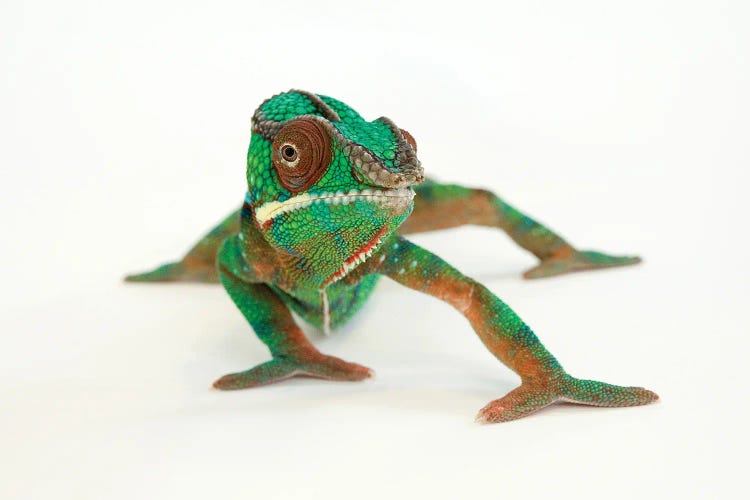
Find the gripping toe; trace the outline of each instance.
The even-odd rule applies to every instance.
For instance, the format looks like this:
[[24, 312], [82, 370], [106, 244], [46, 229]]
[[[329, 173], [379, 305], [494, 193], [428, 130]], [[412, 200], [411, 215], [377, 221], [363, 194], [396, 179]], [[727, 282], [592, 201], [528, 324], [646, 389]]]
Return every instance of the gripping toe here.
[[623, 387], [592, 380], [583, 380], [569, 377], [564, 389], [561, 399], [568, 402], [603, 407], [621, 407], [645, 405], [657, 401], [660, 397], [655, 393], [642, 387]]
[[556, 402], [560, 398], [552, 391], [548, 387], [524, 384], [515, 389], [502, 398], [492, 401], [479, 411], [475, 421], [482, 423], [496, 423], [505, 422], [518, 419], [524, 417]]
[[125, 282], [173, 282], [178, 281], [189, 282], [216, 283], [219, 281], [217, 271], [213, 265], [203, 262], [191, 262], [182, 261], [165, 264], [151, 271], [138, 274], [129, 275], [125, 277]]
[[660, 398], [655, 392], [639, 387], [625, 387], [613, 385], [598, 381], [577, 379], [565, 374], [562, 378], [544, 383], [536, 383], [526, 382], [503, 397], [490, 403], [480, 410], [476, 420], [481, 423], [496, 423], [512, 421], [524, 417], [556, 402], [565, 402], [602, 407], [623, 407], [645, 405], [656, 401]]
[[554, 257], [545, 260], [535, 267], [525, 272], [523, 276], [526, 279], [536, 279], [549, 277], [576, 272], [626, 266], [638, 264], [642, 261], [640, 257], [634, 256], [614, 256], [592, 251], [582, 251], [568, 255], [563, 258]]

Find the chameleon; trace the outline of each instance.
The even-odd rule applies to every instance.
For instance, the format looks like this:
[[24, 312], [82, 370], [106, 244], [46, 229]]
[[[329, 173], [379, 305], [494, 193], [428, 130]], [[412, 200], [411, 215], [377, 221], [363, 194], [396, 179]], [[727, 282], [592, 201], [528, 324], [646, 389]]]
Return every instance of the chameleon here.
[[405, 235], [466, 225], [478, 225], [502, 229], [522, 248], [539, 258], [539, 263], [523, 275], [529, 280], [572, 272], [637, 264], [640, 258], [577, 250], [563, 238], [487, 190], [441, 183], [425, 177], [413, 135], [385, 116], [369, 122], [345, 103], [331, 97], [293, 89], [265, 100], [252, 115], [246, 174], [247, 188], [244, 203], [193, 246], [182, 259], [143, 273], [126, 276], [126, 281], [141, 282], [186, 281], [221, 284], [259, 338], [270, 351], [271, 359], [242, 372], [227, 374], [212, 384], [221, 391], [252, 388], [299, 376], [339, 381], [360, 381], [372, 377], [370, 368], [319, 352], [303, 332], [292, 314], [328, 333], [347, 322], [365, 303], [382, 275], [406, 287], [436, 297], [462, 313], [488, 350], [522, 379], [519, 386], [481, 409], [475, 419], [483, 424], [516, 420], [559, 401], [602, 407], [622, 407], [648, 404], [659, 399], [653, 391], [576, 378], [568, 374], [525, 322], [509, 306], [480, 283], [467, 276], [431, 252], [410, 241]]

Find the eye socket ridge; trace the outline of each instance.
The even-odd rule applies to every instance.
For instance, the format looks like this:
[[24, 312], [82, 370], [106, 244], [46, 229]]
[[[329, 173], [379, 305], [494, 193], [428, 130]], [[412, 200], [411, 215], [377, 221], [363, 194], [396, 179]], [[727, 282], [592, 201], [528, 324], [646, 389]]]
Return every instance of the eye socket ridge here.
[[417, 151], [417, 145], [416, 141], [412, 135], [411, 133], [404, 129], [400, 129], [401, 133], [406, 141], [410, 144], [416, 154]]

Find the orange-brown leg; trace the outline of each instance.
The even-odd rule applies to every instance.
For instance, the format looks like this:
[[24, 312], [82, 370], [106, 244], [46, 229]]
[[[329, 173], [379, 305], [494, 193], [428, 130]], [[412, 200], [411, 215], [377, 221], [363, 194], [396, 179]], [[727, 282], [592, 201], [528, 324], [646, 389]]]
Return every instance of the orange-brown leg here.
[[216, 267], [216, 258], [221, 243], [228, 237], [238, 233], [240, 229], [240, 210], [235, 210], [193, 246], [181, 260], [165, 264], [147, 272], [125, 276], [125, 280], [132, 282], [159, 282], [180, 281], [210, 283], [219, 283], [219, 278]]
[[547, 277], [571, 272], [636, 264], [641, 258], [632, 256], [613, 256], [593, 251], [579, 251], [554, 232], [505, 202], [490, 191], [449, 184], [443, 184], [432, 181], [428, 181], [414, 188], [416, 192], [414, 211], [398, 231], [402, 234], [409, 234], [456, 227], [463, 225], [476, 225], [494, 227], [504, 230], [517, 244], [540, 259], [540, 264], [524, 273], [524, 277], [528, 279]]
[[557, 360], [544, 346], [528, 325], [523, 322], [511, 308], [481, 284], [465, 276], [437, 256], [403, 238], [393, 240], [373, 256], [375, 260], [368, 264], [373, 272], [378, 272], [409, 288], [431, 295], [450, 304], [464, 315], [491, 353], [520, 376], [522, 385], [503, 397], [493, 401], [481, 409], [477, 419], [482, 422], [505, 422], [526, 416], [553, 403], [563, 401], [595, 406], [621, 407], [647, 404], [659, 399], [656, 394], [644, 388], [616, 386], [602, 382], [575, 378], [568, 374]]

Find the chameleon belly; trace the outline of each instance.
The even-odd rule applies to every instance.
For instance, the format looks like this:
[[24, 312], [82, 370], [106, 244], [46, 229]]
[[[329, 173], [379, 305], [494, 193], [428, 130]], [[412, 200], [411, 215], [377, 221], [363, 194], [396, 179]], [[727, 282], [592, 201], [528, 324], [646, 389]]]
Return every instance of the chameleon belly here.
[[[332, 284], [325, 289], [330, 317], [330, 328], [336, 328], [344, 324], [358, 312], [373, 292], [381, 275], [372, 274], [364, 277], [358, 284], [350, 285], [340, 281]], [[324, 329], [325, 315], [322, 294], [318, 289], [304, 289], [296, 290], [294, 296], [274, 285], [270, 286], [277, 292], [284, 303], [293, 311], [309, 323], [317, 328]]]

